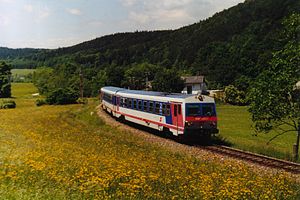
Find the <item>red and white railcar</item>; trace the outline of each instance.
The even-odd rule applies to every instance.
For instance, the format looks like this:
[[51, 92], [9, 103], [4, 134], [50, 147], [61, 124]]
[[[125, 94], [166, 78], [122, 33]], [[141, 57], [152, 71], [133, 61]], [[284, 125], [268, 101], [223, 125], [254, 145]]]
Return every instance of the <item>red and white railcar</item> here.
[[189, 134], [210, 135], [218, 133], [217, 124], [217, 120], [215, 102], [213, 98], [207, 96], [201, 95], [172, 94], [160, 92], [158, 92], [131, 90], [115, 87], [103, 87], [101, 90], [101, 102], [103, 108], [117, 118], [123, 118], [126, 120], [161, 131], [167, 130], [171, 132], [176, 136], [180, 135]]

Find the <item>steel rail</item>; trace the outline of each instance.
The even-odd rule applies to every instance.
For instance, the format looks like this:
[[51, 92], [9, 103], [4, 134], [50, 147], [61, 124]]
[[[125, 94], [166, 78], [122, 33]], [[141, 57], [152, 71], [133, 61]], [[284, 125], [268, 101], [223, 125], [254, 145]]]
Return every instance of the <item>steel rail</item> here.
[[247, 161], [264, 166], [272, 168], [281, 169], [288, 172], [295, 174], [300, 174], [300, 164], [275, 158], [270, 157], [250, 152], [232, 148], [230, 147], [219, 145], [214, 145], [212, 146], [196, 146], [199, 148], [215, 153], [235, 158]]

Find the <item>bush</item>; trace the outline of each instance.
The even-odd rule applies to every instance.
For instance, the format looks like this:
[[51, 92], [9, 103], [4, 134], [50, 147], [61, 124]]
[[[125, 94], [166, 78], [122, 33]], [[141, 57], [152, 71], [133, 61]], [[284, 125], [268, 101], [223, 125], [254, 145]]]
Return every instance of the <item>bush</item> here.
[[88, 103], [88, 99], [86, 98], [79, 98], [78, 100], [77, 98], [77, 103], [80, 104], [87, 104]]
[[224, 101], [227, 103], [234, 105], [238, 105], [242, 106], [243, 105], [247, 105], [248, 103], [245, 92], [241, 91], [238, 90], [235, 86], [231, 85], [230, 85], [226, 87], [224, 93]]
[[71, 104], [78, 103], [76, 102], [79, 96], [77, 92], [70, 88], [58, 88], [48, 93], [46, 100], [46, 103], [52, 105], [60, 105]]
[[36, 106], [41, 106], [47, 104], [46, 100], [42, 99], [37, 99], [36, 102]]
[[16, 108], [16, 104], [15, 101], [11, 100], [2, 100], [4, 101], [0, 101], [0, 109], [9, 109]]

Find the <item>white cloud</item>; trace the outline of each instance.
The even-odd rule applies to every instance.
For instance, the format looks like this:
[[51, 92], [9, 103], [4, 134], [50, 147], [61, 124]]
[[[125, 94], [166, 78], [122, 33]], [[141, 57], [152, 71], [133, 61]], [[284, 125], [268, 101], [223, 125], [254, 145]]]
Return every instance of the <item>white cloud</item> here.
[[67, 12], [73, 15], [79, 15], [77, 16], [82, 15], [82, 11], [78, 9], [74, 8], [69, 8], [65, 10], [67, 11]]
[[125, 6], [131, 6], [135, 4], [137, 4], [135, 3], [139, 1], [136, 0], [121, 0], [121, 3]]
[[9, 25], [9, 18], [5, 17], [7, 16], [1, 16], [0, 14], [0, 26], [5, 26]]
[[0, 3], [14, 3], [16, 1], [14, 0], [0, 0]]
[[25, 7], [23, 7], [25, 11], [31, 13], [33, 10], [33, 6], [29, 4], [25, 5], [23, 6]]
[[34, 21], [37, 23], [41, 23], [43, 20], [47, 19], [50, 15], [51, 14], [49, 9], [46, 7], [44, 8], [40, 8], [37, 12], [36, 14], [35, 12], [36, 17]]
[[103, 22], [99, 20], [92, 20], [87, 23], [87, 24], [95, 27], [99, 27], [103, 25]]
[[208, 13], [212, 6], [210, 4], [208, 0], [150, 0], [152, 1], [142, 0], [139, 1], [135, 0], [120, 0], [122, 4], [128, 11], [128, 15], [127, 24], [133, 24], [143, 29], [172, 29], [176, 28], [196, 22], [203, 18], [207, 17]]
[[139, 13], [135, 11], [131, 11], [129, 14], [129, 20], [131, 20], [135, 22], [137, 22], [141, 24], [145, 24], [149, 22], [151, 18], [152, 17], [148, 15], [143, 13]]

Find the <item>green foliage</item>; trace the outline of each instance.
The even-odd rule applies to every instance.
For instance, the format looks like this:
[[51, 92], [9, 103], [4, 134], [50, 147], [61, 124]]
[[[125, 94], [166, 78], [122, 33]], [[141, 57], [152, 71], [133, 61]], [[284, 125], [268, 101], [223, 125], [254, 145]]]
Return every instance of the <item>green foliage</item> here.
[[128, 88], [138, 90], [142, 90], [146, 88], [147, 88], [147, 81], [152, 81], [157, 71], [159, 71], [159, 67], [158, 66], [147, 63], [143, 63], [139, 64], [133, 64], [130, 68], [125, 71], [124, 75], [124, 79], [122, 83], [122, 86]]
[[184, 81], [183, 81], [175, 68], [171, 68], [173, 69], [164, 69], [157, 72], [152, 83], [152, 87], [154, 91], [171, 92], [169, 93], [176, 92], [180, 92], [183, 90], [184, 86]]
[[16, 108], [16, 105], [15, 101], [11, 100], [4, 100], [0, 101], [0, 109], [9, 109]]
[[252, 102], [250, 111], [253, 113], [253, 119], [256, 123], [256, 128], [269, 131], [273, 126], [273, 124], [283, 123], [285, 119], [293, 121], [296, 124], [290, 124], [296, 129], [295, 125], [300, 122], [300, 108], [299, 99], [292, 95], [295, 91], [294, 89], [297, 81], [300, 80], [300, 71], [299, 67], [300, 57], [300, 46], [299, 42], [295, 42], [293, 31], [299, 30], [300, 15], [293, 15], [285, 21], [286, 31], [290, 31], [293, 32], [285, 35], [288, 37], [289, 42], [284, 49], [275, 53], [271, 63], [270, 69], [261, 74], [255, 86], [252, 91]]
[[295, 37], [299, 34], [300, 20], [300, 14], [294, 14], [284, 20], [285, 31], [284, 32], [285, 38], [288, 42], [282, 50], [275, 52], [268, 68], [260, 75], [251, 91], [251, 104], [250, 111], [252, 114], [252, 118], [255, 123], [255, 128], [259, 131], [263, 131], [267, 132], [274, 128], [280, 127], [284, 126], [289, 127], [282, 130], [282, 134], [291, 131], [297, 131], [300, 125], [300, 106], [299, 91], [295, 89], [295, 85], [300, 79], [300, 70], [299, 66], [300, 60], [300, 47], [299, 38]]
[[231, 85], [230, 85], [226, 87], [225, 86], [224, 97], [224, 101], [232, 105], [240, 105], [238, 106], [246, 105], [248, 103], [247, 101], [245, 92], [241, 91], [238, 90], [235, 86]]
[[79, 96], [78, 92], [75, 91], [71, 88], [58, 88], [51, 91], [47, 94], [47, 96], [46, 100], [47, 104], [54, 105], [58, 105], [73, 104], [77, 103], [77, 100]]
[[53, 69], [45, 67], [40, 67], [42, 68], [38, 68], [33, 74], [33, 81], [34, 85], [38, 88], [40, 94], [46, 94], [51, 86], [49, 84], [49, 80], [53, 79], [52, 78], [53, 73]]
[[1, 63], [0, 64], [0, 98], [6, 98], [11, 97], [11, 86], [10, 82], [11, 74], [11, 66], [9, 65], [4, 62], [3, 62]]
[[40, 106], [45, 105], [47, 104], [46, 100], [42, 99], [37, 99], [36, 102], [36, 106]]
[[[64, 64], [53, 69], [49, 68], [38, 68], [34, 74], [33, 78], [33, 82], [36, 86], [41, 94], [45, 94], [47, 104], [70, 104], [75, 103], [79, 96], [80, 78], [80, 70], [78, 66], [74, 64]], [[41, 102], [37, 102], [38, 105]]]

